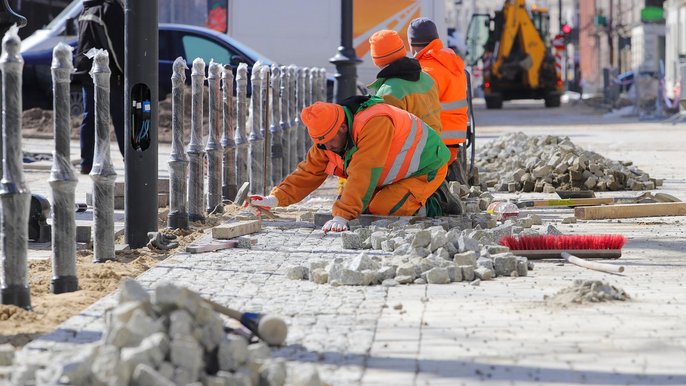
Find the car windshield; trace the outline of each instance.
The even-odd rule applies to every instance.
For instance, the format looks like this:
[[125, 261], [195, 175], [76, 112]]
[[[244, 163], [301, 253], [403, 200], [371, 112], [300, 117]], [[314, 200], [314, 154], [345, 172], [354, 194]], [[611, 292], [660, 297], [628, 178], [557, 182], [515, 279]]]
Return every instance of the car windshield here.
[[270, 66], [276, 62], [268, 58], [264, 55], [245, 45], [233, 39], [230, 39], [232, 45], [239, 50], [243, 52], [249, 56], [253, 58], [258, 58], [262, 63], [266, 65], [270, 65]]

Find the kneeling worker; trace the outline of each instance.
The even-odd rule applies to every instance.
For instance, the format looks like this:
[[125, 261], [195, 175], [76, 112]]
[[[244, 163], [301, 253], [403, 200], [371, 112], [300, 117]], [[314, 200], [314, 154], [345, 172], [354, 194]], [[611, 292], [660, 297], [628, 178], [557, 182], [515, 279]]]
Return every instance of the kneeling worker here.
[[[333, 204], [332, 213], [334, 217], [323, 226], [322, 231], [344, 231], [348, 229], [348, 221], [356, 218], [362, 213], [404, 216], [414, 215], [425, 204], [445, 178], [450, 152], [437, 133], [415, 116], [405, 111], [386, 104], [379, 97], [358, 96], [349, 98], [341, 104], [318, 102], [303, 109], [301, 113], [301, 119], [314, 143], [308, 152], [305, 160], [266, 197], [253, 196], [252, 204], [267, 207], [286, 206], [299, 202], [323, 183], [330, 174], [348, 179], [340, 198]], [[428, 215], [441, 215], [440, 209], [435, 201], [426, 206]]]

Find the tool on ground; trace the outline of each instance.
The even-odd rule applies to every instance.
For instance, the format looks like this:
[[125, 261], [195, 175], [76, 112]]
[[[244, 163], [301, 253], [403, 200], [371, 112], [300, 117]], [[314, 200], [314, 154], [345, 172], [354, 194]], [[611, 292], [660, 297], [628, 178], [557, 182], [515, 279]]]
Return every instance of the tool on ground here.
[[597, 262], [588, 261], [580, 258], [571, 254], [566, 251], [561, 252], [561, 256], [566, 262], [585, 268], [602, 272], [611, 273], [620, 273], [624, 272], [624, 266]]
[[546, 207], [567, 207], [586, 206], [612, 204], [616, 202], [614, 198], [568, 198], [566, 199], [534, 200], [524, 201], [517, 202], [517, 207], [522, 208], [527, 208], [531, 207], [535, 208]]
[[288, 333], [288, 328], [285, 322], [279, 317], [258, 313], [246, 312], [244, 313], [227, 307], [207, 299], [204, 299], [212, 308], [215, 311], [238, 321], [255, 335], [270, 345], [275, 346], [279, 346], [284, 344]]
[[172, 249], [178, 247], [178, 242], [174, 241], [177, 237], [175, 235], [167, 234], [160, 232], [148, 232], [147, 234], [149, 241], [146, 246], [151, 249], [163, 250], [167, 250]]
[[500, 244], [508, 247], [513, 254], [526, 257], [530, 259], [560, 259], [562, 252], [567, 252], [578, 257], [597, 259], [613, 259], [621, 257], [621, 250], [627, 239], [622, 235], [609, 235], [551, 235], [509, 236], [504, 237], [500, 240]]
[[555, 192], [560, 198], [564, 199], [587, 198], [595, 198], [595, 194], [594, 191], [588, 190], [581, 190], [577, 191], [573, 190], [559, 190]]
[[244, 182], [239, 189], [236, 195], [234, 202], [234, 204], [239, 206], [243, 206], [248, 196], [250, 184], [249, 182]]
[[605, 206], [592, 206], [575, 208], [575, 218], [585, 220], [610, 219], [649, 217], [676, 216], [686, 216], [686, 203], [680, 202], [662, 202], [660, 203], [628, 204]]

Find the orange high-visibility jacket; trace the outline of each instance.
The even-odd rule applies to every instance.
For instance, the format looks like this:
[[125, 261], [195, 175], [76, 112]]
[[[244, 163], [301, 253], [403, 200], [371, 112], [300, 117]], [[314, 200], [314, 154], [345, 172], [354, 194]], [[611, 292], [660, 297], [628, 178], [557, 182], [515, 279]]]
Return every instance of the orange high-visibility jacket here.
[[422, 66], [423, 71], [427, 72], [435, 81], [439, 89], [439, 99], [441, 103], [441, 120], [443, 128], [441, 136], [445, 144], [449, 146], [464, 143], [466, 138], [468, 118], [467, 97], [467, 84], [464, 69], [464, 61], [450, 49], [444, 48], [440, 39], [435, 39], [414, 56]]
[[333, 205], [332, 214], [349, 219], [357, 218], [366, 208], [377, 189], [412, 176], [428, 175], [432, 179], [438, 169], [448, 162], [450, 153], [436, 132], [415, 116], [405, 111], [383, 103], [377, 103], [354, 115], [349, 133], [348, 148], [343, 157], [333, 152], [313, 146], [309, 149], [307, 156], [285, 180], [272, 190], [272, 195], [277, 196], [280, 206], [286, 206], [300, 201], [322, 184], [329, 174], [347, 178], [347, 182], [341, 196]]

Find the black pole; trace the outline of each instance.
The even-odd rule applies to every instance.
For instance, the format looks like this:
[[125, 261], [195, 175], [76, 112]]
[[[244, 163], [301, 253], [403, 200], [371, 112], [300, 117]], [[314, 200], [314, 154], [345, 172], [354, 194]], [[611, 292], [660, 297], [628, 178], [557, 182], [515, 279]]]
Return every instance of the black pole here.
[[157, 139], [158, 107], [158, 0], [126, 0], [125, 5], [125, 124], [125, 239], [131, 248], [140, 248], [148, 243], [147, 233], [157, 231], [158, 227], [158, 143]]
[[356, 90], [357, 76], [356, 67], [362, 60], [357, 57], [353, 45], [352, 33], [353, 31], [353, 0], [341, 0], [341, 44], [338, 48], [338, 53], [332, 58], [329, 61], [336, 66], [337, 73], [336, 74], [335, 101], [338, 103], [348, 97], [356, 94]]
[[559, 23], [558, 27], [558, 31], [561, 32], [562, 32], [562, 25], [563, 27], [562, 20], [562, 0], [558, 0], [558, 23]]

